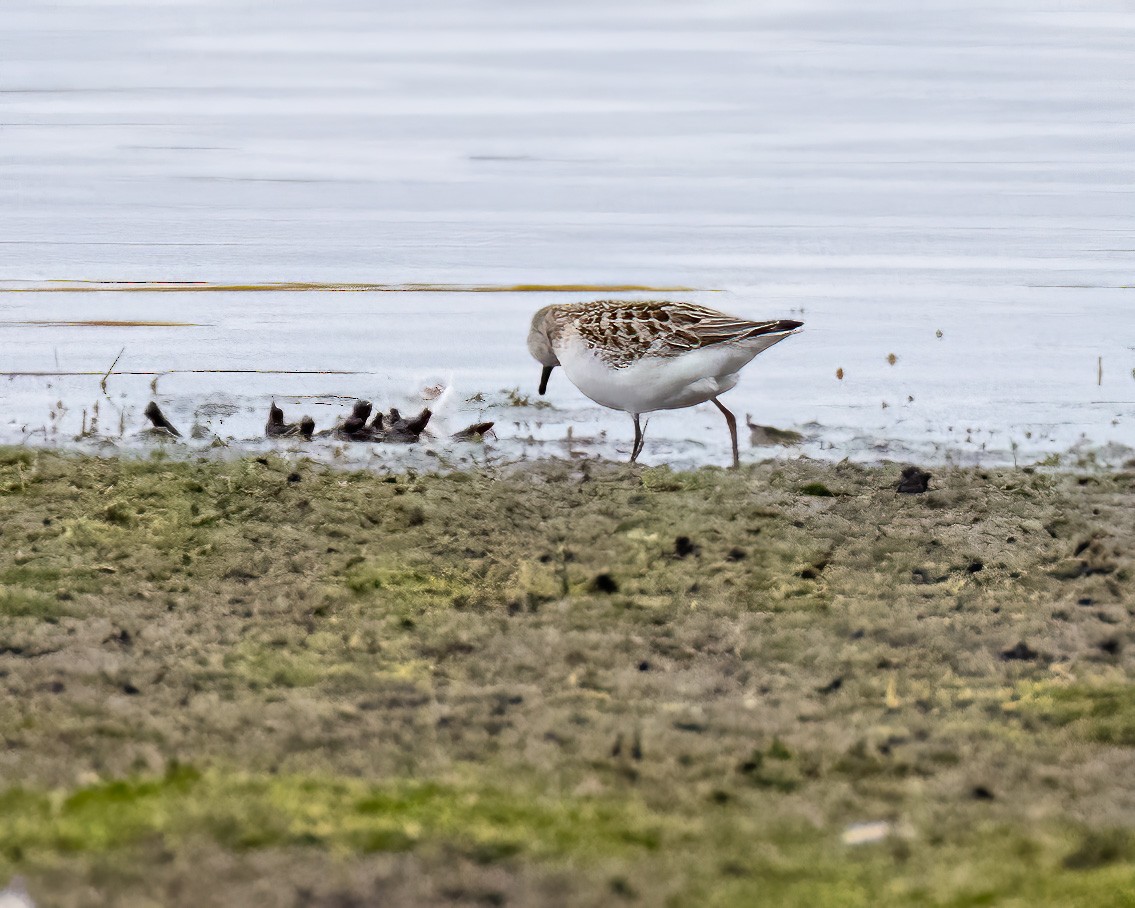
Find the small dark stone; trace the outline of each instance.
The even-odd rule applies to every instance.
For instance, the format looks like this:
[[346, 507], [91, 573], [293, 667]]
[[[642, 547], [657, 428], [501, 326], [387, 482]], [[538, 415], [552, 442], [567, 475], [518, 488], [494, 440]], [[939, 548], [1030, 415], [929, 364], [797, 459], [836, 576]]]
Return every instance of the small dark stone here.
[[652, 666], [650, 662], [646, 660], [643, 660], [639, 662], [637, 667], [640, 672], [645, 672], [650, 670]]
[[985, 800], [987, 801], [996, 799], [994, 793], [987, 787], [983, 785], [976, 785], [971, 791], [971, 797], [977, 800]]
[[819, 579], [820, 575], [828, 565], [829, 561], [827, 558], [822, 558], [800, 571], [799, 576], [804, 579], [814, 580]]
[[967, 566], [966, 571], [971, 574], [979, 572], [985, 567], [981, 560], [975, 559]]
[[742, 561], [747, 557], [747, 553], [742, 548], [734, 547], [727, 553], [726, 558], [728, 561], [735, 562]]
[[680, 535], [675, 539], [674, 548], [674, 553], [678, 558], [682, 559], [692, 555], [696, 555], [700, 554], [700, 546], [693, 542], [688, 536]]
[[897, 488], [898, 493], [911, 494], [925, 493], [928, 489], [928, 484], [933, 475], [915, 466], [908, 466], [902, 470], [900, 483]]
[[1094, 604], [1095, 600], [1090, 597], [1083, 597], [1077, 600], [1077, 604], [1081, 606], [1090, 606]]
[[132, 683], [128, 681], [122, 685], [122, 691], [126, 694], [131, 696], [140, 694], [142, 692]]
[[1081, 554], [1092, 544], [1090, 539], [1081, 542], [1076, 546], [1073, 553], [1073, 557], [1079, 556]]
[[297, 472], [291, 472], [287, 478], [287, 482], [292, 483], [297, 483], [301, 481], [301, 475]]
[[609, 594], [613, 594], [618, 592], [619, 588], [617, 581], [608, 573], [603, 573], [596, 576], [592, 582], [593, 591]]
[[836, 677], [829, 683], [817, 689], [817, 692], [821, 694], [829, 694], [838, 691], [843, 685], [843, 677]]
[[637, 899], [638, 893], [630, 883], [624, 877], [615, 877], [610, 880], [609, 885], [611, 892], [618, 897], [629, 900]]
[[1020, 641], [1014, 646], [1008, 649], [1001, 651], [999, 655], [1002, 661], [1032, 661], [1038, 658], [1039, 654], [1024, 642]]
[[1118, 655], [1122, 648], [1122, 641], [1117, 638], [1109, 638], [1097, 644], [1097, 647], [1104, 653], [1108, 655]]

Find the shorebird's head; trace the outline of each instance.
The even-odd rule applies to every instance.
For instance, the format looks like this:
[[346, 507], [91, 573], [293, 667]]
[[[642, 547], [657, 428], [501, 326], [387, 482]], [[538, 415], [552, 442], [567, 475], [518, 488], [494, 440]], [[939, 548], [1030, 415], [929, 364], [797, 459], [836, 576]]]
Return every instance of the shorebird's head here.
[[553, 349], [550, 334], [553, 323], [552, 311], [554, 307], [549, 306], [537, 311], [533, 317], [528, 338], [528, 348], [532, 356], [543, 365], [539, 387], [539, 394], [543, 395], [546, 391], [548, 382], [553, 369], [560, 363]]

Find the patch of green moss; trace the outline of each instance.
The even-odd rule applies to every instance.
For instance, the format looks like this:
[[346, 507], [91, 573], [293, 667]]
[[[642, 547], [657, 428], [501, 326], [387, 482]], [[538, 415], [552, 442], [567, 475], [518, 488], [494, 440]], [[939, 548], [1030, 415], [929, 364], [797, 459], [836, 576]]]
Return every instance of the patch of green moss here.
[[573, 856], [597, 858], [638, 850], [652, 851], [660, 846], [666, 824], [633, 801], [567, 797], [475, 784], [445, 784], [400, 779], [372, 785], [355, 779], [204, 772], [182, 765], [157, 778], [135, 778], [102, 782], [63, 795], [12, 788], [0, 794], [6, 832], [0, 847], [7, 861], [18, 862], [23, 855], [45, 849], [96, 854], [124, 849], [156, 835], [171, 845], [203, 837], [237, 850], [287, 846], [309, 846], [354, 852], [400, 851], [431, 843], [444, 843], [484, 862], [518, 854], [547, 858]]
[[801, 787], [805, 780], [799, 763], [792, 752], [778, 739], [774, 739], [766, 749], [755, 749], [746, 760], [739, 765], [738, 771], [750, 785], [782, 792], [791, 792]]
[[245, 681], [257, 688], [275, 687], [296, 688], [310, 687], [318, 684], [328, 676], [327, 669], [317, 654], [276, 649], [246, 643], [238, 649], [226, 660], [226, 668]]
[[0, 586], [0, 617], [30, 617], [45, 620], [55, 620], [72, 614], [72, 610], [67, 603], [54, 596], [45, 595], [39, 591], [10, 586]]
[[821, 482], [813, 481], [800, 486], [799, 490], [801, 494], [809, 496], [820, 497], [834, 497], [836, 493], [834, 492]]
[[387, 567], [376, 563], [366, 562], [349, 570], [344, 581], [347, 587], [356, 594], [377, 594], [390, 602], [398, 614], [405, 616], [421, 609], [439, 606], [467, 607], [482, 599], [487, 591], [483, 586], [475, 585], [463, 572], [453, 569]]
[[1051, 683], [1042, 683], [1024, 687], [1021, 703], [1022, 710], [1070, 728], [1078, 737], [1098, 743], [1123, 746], [1135, 746], [1135, 684], [1077, 684], [1061, 686]]

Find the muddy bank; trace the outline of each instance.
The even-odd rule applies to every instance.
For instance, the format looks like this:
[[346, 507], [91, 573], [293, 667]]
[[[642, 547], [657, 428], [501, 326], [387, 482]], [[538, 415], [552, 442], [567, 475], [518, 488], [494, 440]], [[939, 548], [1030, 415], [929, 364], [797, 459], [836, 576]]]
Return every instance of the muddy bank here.
[[1035, 904], [1120, 904], [1135, 867], [1135, 703], [1131, 584], [1135, 563], [1135, 472], [933, 469], [926, 493], [898, 494], [900, 466], [829, 465], [803, 460], [689, 473], [602, 463], [551, 463], [445, 475], [349, 473], [267, 457], [224, 463], [110, 460], [4, 448], [0, 453], [0, 724], [6, 744], [0, 755], [0, 883], [20, 872], [41, 904], [430, 904], [940, 904], [1013, 897]]

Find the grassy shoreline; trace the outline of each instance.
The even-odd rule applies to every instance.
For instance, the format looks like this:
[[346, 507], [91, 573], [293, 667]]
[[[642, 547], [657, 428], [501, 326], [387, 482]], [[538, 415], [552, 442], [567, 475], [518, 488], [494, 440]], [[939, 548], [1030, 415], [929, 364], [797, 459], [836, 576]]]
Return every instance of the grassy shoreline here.
[[926, 495], [895, 495], [899, 468], [793, 461], [685, 473], [604, 463], [545, 463], [441, 475], [376, 476], [261, 456], [227, 463], [99, 458], [0, 448], [0, 681], [8, 690], [0, 708], [0, 880], [21, 872], [42, 904], [439, 904], [686, 905], [1135, 904], [1135, 740], [1131, 582], [1135, 574], [1135, 472], [940, 469]]

